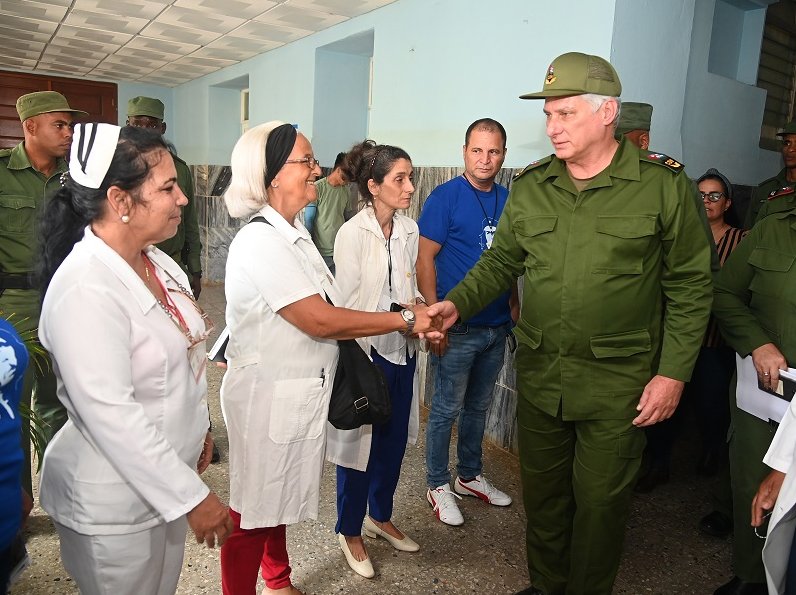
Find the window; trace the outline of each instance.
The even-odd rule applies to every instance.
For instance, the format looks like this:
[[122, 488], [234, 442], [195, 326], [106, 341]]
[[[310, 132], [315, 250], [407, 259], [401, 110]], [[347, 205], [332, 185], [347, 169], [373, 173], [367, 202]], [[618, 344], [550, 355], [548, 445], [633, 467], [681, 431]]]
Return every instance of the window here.
[[241, 134], [245, 133], [249, 128], [249, 89], [248, 88], [241, 90]]
[[766, 90], [767, 94], [761, 131], [760, 148], [779, 151], [781, 143], [776, 134], [790, 121], [795, 118], [794, 103], [796, 92], [796, 2], [790, 0], [772, 5], [767, 12], [760, 57], [757, 86]]

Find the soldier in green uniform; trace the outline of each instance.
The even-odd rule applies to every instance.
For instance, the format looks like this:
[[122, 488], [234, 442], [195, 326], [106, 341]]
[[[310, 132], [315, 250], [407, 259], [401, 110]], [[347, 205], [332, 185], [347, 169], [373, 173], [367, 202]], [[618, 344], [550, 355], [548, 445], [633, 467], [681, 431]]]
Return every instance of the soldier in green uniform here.
[[777, 134], [782, 140], [781, 152], [785, 167], [775, 176], [764, 181], [756, 188], [752, 192], [743, 228], [751, 229], [754, 224], [770, 214], [789, 211], [796, 207], [796, 119], [787, 124], [783, 130]]
[[[73, 114], [88, 114], [83, 111], [72, 109], [63, 95], [53, 91], [42, 91], [23, 95], [17, 101], [16, 107], [22, 124], [24, 140], [14, 148], [0, 150], [0, 316], [11, 320], [19, 332], [35, 336], [39, 318], [40, 295], [34, 280], [34, 271], [38, 248], [38, 233], [37, 220], [46, 196], [60, 187], [59, 175], [67, 169], [65, 158], [71, 146]], [[20, 402], [31, 405], [31, 395], [35, 393], [35, 410], [46, 423], [43, 431], [47, 442], [66, 421], [66, 411], [57, 399], [55, 378], [49, 366], [29, 365]], [[23, 469], [23, 487], [31, 494], [30, 445], [27, 428], [23, 426], [23, 448], [27, 458]]]
[[[177, 173], [177, 181], [180, 188], [186, 196], [189, 202], [183, 209], [183, 214], [176, 235], [157, 246], [181, 265], [188, 275], [194, 296], [198, 299], [201, 291], [201, 242], [194, 193], [193, 178], [187, 164], [172, 151], [172, 155]], [[164, 104], [156, 98], [139, 96], [129, 99], [127, 109], [127, 125], [152, 129], [163, 135], [168, 127], [164, 121]]]
[[542, 92], [523, 95], [525, 99], [545, 98], [546, 130], [556, 153], [529, 165], [515, 179], [491, 248], [445, 300], [430, 307], [429, 314], [444, 316], [446, 329], [459, 316], [465, 320], [509, 288], [516, 277], [524, 277], [521, 316], [514, 330], [519, 344], [515, 362], [518, 392], [517, 421], [524, 504], [528, 521], [526, 537], [529, 572], [533, 585], [523, 593], [562, 594], [609, 594], [619, 566], [626, 519], [645, 441], [642, 428], [672, 416], [691, 371], [704, 334], [711, 305], [710, 248], [696, 213], [692, 185], [679, 162], [664, 155], [640, 150], [625, 139], [614, 140], [621, 86], [616, 70], [601, 57], [569, 52], [555, 59], [546, 73]]
[[633, 102], [622, 102], [620, 118], [616, 128], [616, 132], [617, 136], [625, 136], [628, 140], [641, 149], [646, 150], [649, 148], [650, 139], [651, 119], [653, 110], [653, 106], [647, 103]]
[[[730, 255], [716, 281], [714, 312], [725, 340], [742, 357], [751, 356], [761, 382], [765, 386], [777, 386], [779, 370], [796, 364], [796, 336], [793, 313], [796, 308], [796, 208], [786, 211], [773, 213], [758, 221], [746, 237]], [[729, 432], [730, 464], [735, 532], [733, 540], [733, 579], [715, 591], [715, 595], [763, 595], [767, 594], [766, 577], [761, 557], [764, 540], [758, 538], [750, 526], [751, 503], [760, 483], [770, 470], [762, 461], [776, 431], [776, 423], [760, 419], [736, 407], [735, 381], [730, 392], [731, 427]]]

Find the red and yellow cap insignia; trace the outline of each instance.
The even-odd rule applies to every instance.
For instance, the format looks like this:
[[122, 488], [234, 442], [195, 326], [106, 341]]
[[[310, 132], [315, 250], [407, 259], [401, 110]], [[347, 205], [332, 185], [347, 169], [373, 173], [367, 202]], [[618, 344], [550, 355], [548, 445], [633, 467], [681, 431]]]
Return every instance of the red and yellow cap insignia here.
[[545, 80], [545, 85], [549, 85], [555, 82], [557, 77], [555, 76], [554, 72], [554, 68], [552, 64], [548, 67], [548, 71]]

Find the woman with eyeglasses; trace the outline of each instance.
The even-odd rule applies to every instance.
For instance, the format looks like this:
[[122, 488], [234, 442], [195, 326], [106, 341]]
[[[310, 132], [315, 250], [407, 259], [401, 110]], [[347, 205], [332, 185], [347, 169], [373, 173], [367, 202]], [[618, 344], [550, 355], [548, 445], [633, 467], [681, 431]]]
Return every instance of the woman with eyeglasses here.
[[[707, 476], [715, 475], [726, 462], [727, 456], [726, 434], [729, 423], [729, 410], [727, 400], [730, 379], [734, 370], [734, 353], [721, 338], [715, 318], [711, 317], [690, 381], [686, 386], [683, 402], [693, 404], [701, 441], [701, 451], [697, 464], [697, 473]], [[736, 225], [738, 220], [732, 207], [732, 186], [727, 178], [712, 167], [697, 179], [697, 187], [713, 237], [719, 261], [722, 265], [747, 232]], [[681, 405], [673, 418], [648, 429], [648, 450], [651, 468], [637, 481], [636, 492], [645, 493], [668, 481], [672, 448], [683, 414]], [[716, 509], [700, 521], [701, 530], [715, 536], [724, 536], [731, 531], [732, 525], [725, 499], [717, 494]]]
[[266, 584], [265, 593], [301, 593], [292, 583], [286, 541], [286, 525], [317, 518], [321, 472], [326, 445], [328, 408], [338, 357], [337, 340], [387, 334], [398, 331], [406, 335], [439, 328], [441, 320], [430, 321], [424, 305], [403, 307], [400, 312], [364, 312], [343, 308], [344, 300], [334, 279], [297, 214], [316, 198], [315, 182], [321, 174], [309, 141], [291, 125], [274, 120], [251, 129], [239, 139], [231, 155], [232, 179], [224, 198], [230, 215], [247, 221], [230, 245], [225, 278], [226, 316], [230, 337], [225, 353], [228, 367], [221, 386], [221, 403], [229, 435], [230, 487], [230, 514], [236, 528], [221, 550], [222, 588], [224, 595], [255, 595], [258, 567]]
[[[757, 223], [729, 257], [715, 281], [713, 312], [725, 341], [743, 359], [740, 363], [755, 379], [743, 389], [753, 397], [761, 399], [770, 398], [765, 393], [755, 394], [758, 386], [775, 391], [779, 386], [780, 372], [796, 361], [796, 290], [796, 209], [771, 215]], [[765, 592], [766, 577], [761, 553], [764, 543], [750, 527], [750, 511], [759, 486], [770, 470], [763, 460], [774, 436], [779, 419], [762, 419], [737, 407], [737, 387], [733, 385], [730, 396], [731, 428], [729, 432], [729, 453], [734, 525], [733, 550], [733, 567], [736, 576], [715, 593], [750, 593]], [[780, 547], [779, 551], [766, 547], [766, 560], [787, 560], [788, 548]], [[783, 472], [783, 459], [768, 458], [766, 462]], [[769, 592], [778, 593], [783, 591], [773, 590], [769, 584]], [[782, 511], [778, 502], [779, 519]]]
[[58, 397], [67, 409], [69, 420], [49, 444], [44, 456], [40, 487], [40, 503], [53, 520], [59, 535], [63, 563], [83, 594], [174, 594], [180, 574], [187, 528], [210, 547], [222, 543], [231, 529], [227, 509], [198, 476], [210, 463], [212, 440], [208, 432], [204, 365], [209, 321], [193, 298], [187, 277], [178, 265], [153, 245], [175, 234], [186, 199], [177, 185], [173, 160], [159, 135], [143, 129], [81, 122], [75, 128], [68, 175], [62, 177], [63, 187], [46, 203], [41, 232], [40, 276], [43, 298], [39, 337], [50, 353], [58, 382]]

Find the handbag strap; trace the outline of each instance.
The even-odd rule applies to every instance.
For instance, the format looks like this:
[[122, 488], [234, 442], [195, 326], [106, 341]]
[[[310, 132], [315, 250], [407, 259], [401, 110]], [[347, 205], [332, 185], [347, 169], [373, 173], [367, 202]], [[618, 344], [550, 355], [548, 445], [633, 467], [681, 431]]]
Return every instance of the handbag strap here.
[[[269, 221], [262, 216], [259, 215], [252, 218], [249, 222], [250, 223], [256, 222], [261, 223], [265, 223], [269, 225], [273, 226]], [[325, 298], [328, 303], [334, 307], [336, 307], [334, 303], [331, 300], [327, 293], [324, 291]]]

